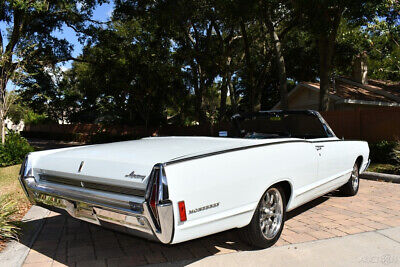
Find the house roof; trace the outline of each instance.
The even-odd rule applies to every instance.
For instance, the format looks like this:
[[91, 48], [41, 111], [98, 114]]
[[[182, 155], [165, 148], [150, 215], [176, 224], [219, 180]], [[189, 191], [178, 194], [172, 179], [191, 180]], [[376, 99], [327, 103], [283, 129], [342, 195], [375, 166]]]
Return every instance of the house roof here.
[[[342, 80], [337, 79], [335, 89], [332, 88], [330, 94], [335, 95], [343, 99], [359, 100], [366, 101], [375, 101], [393, 103], [397, 103], [397, 101], [389, 96], [382, 94], [378, 90], [382, 91], [384, 90], [378, 87], [370, 88], [361, 87], [361, 85], [351, 84]], [[319, 90], [319, 85], [318, 88]]]
[[[364, 85], [342, 77], [338, 77], [335, 81], [335, 88], [331, 88], [329, 94], [332, 101], [338, 103], [360, 104], [386, 106], [400, 106], [400, 83], [389, 82], [376, 80], [369, 80], [369, 85]], [[320, 84], [313, 82], [301, 82], [289, 93], [289, 97], [302, 88], [307, 88], [316, 91], [320, 91]], [[274, 110], [280, 106], [280, 102], [275, 105]]]
[[374, 86], [388, 92], [393, 95], [400, 97], [400, 82], [395, 82], [387, 81], [375, 80], [371, 79], [368, 81], [370, 86]]

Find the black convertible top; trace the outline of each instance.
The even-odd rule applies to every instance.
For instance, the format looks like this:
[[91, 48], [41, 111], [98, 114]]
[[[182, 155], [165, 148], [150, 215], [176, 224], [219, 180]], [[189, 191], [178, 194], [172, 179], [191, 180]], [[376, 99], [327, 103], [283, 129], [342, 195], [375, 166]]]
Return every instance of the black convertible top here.
[[317, 111], [311, 110], [271, 110], [269, 111], [262, 111], [249, 113], [237, 114], [232, 117], [232, 121], [235, 129], [233, 137], [254, 138], [260, 139], [267, 138], [277, 138], [292, 137], [308, 139], [330, 137], [335, 136], [333, 132], [327, 123]]

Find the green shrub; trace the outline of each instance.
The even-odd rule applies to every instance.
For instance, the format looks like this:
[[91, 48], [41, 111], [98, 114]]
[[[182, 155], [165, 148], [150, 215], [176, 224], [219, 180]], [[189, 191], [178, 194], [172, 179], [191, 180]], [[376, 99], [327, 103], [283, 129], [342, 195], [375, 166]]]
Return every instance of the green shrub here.
[[13, 222], [12, 217], [17, 211], [17, 209], [15, 203], [5, 197], [1, 197], [3, 198], [0, 198], [0, 208], [1, 206], [0, 213], [0, 240], [12, 239], [16, 239], [17, 238], [20, 231], [19, 222], [14, 221]]
[[23, 118], [25, 125], [35, 125], [44, 124], [48, 124], [54, 122], [45, 114], [38, 114], [31, 110], [28, 110], [25, 114]]
[[34, 151], [33, 150], [32, 146], [28, 143], [26, 139], [22, 137], [17, 133], [10, 131], [6, 136], [5, 145], [0, 144], [0, 167], [3, 167], [22, 163], [27, 153]]
[[399, 164], [400, 162], [400, 142], [390, 141], [381, 141], [381, 142], [370, 144], [370, 157], [372, 162], [377, 163]]
[[389, 174], [400, 175], [400, 166], [396, 165], [388, 164], [371, 164], [370, 168], [367, 170], [374, 172]]

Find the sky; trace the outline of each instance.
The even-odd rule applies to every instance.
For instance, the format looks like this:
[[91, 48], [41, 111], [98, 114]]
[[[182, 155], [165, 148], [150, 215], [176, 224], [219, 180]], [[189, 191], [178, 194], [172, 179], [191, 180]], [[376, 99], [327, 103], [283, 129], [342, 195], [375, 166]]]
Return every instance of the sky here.
[[[72, 57], [76, 57], [81, 54], [83, 46], [78, 42], [78, 38], [73, 30], [65, 25], [64, 25], [61, 30], [54, 32], [54, 36], [60, 38], [64, 38], [70, 42], [73, 46]], [[114, 5], [113, 0], [110, 0], [110, 3], [107, 3], [100, 5], [94, 10], [92, 19], [103, 22], [107, 21], [111, 17]], [[3, 37], [4, 45], [3, 43], [4, 48], [7, 44], [6, 37], [7, 30], [6, 32], [7, 25], [4, 22], [0, 21], [0, 27]], [[63, 64], [62, 67], [64, 69], [70, 68], [72, 62], [70, 61]]]
[[[64, 27], [59, 31], [54, 33], [54, 36], [61, 38], [65, 38], [66, 39], [73, 45], [74, 49], [71, 56], [76, 57], [81, 54], [83, 46], [78, 42], [78, 38], [75, 33], [74, 30], [64, 25]], [[111, 17], [114, 5], [112, 0], [109, 2], [111, 3], [106, 3], [99, 6], [94, 10], [92, 19], [102, 22], [108, 21]], [[66, 69], [71, 67], [72, 61], [71, 61], [64, 63], [62, 69]]]

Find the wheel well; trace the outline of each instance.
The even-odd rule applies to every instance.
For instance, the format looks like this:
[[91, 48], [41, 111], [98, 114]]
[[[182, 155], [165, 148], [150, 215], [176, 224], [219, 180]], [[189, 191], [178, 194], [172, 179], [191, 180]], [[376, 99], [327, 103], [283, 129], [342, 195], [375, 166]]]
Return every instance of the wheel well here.
[[287, 181], [284, 181], [274, 184], [277, 185], [281, 186], [284, 191], [286, 200], [286, 205], [289, 201], [292, 193], [292, 189], [290, 183]]
[[356, 160], [356, 162], [358, 166], [359, 170], [360, 169], [363, 161], [363, 157], [361, 156], [359, 156]]

